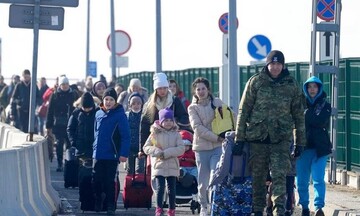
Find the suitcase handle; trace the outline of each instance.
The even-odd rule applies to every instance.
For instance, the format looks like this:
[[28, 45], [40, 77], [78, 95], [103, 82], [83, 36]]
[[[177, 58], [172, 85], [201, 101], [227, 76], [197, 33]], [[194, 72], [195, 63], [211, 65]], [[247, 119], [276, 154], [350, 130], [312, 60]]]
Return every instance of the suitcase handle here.
[[[145, 155], [144, 160], [144, 185], [147, 186], [147, 180], [146, 182], [147, 178], [146, 172], [147, 168], [146, 170], [147, 162], [147, 157], [149, 157]], [[139, 156], [136, 154], [132, 155], [134, 156], [134, 164], [133, 168], [134, 169], [133, 171], [132, 182], [133, 186], [136, 182], [135, 181], [135, 170], [136, 158]]]

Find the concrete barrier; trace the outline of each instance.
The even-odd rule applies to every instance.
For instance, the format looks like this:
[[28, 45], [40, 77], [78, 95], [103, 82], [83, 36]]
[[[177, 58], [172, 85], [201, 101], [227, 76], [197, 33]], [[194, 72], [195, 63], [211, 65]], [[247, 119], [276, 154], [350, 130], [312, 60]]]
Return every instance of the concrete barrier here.
[[6, 124], [0, 123], [0, 149], [5, 148], [6, 141], [5, 140], [5, 129], [7, 128], [11, 128], [11, 126]]
[[1, 175], [0, 184], [0, 215], [27, 215], [31, 216], [36, 215], [54, 215], [59, 211], [60, 203], [60, 199], [58, 194], [51, 185], [50, 170], [50, 162], [48, 158], [47, 143], [43, 137], [39, 136], [34, 136], [34, 142], [28, 142], [28, 135], [10, 126], [10, 127], [0, 123], [0, 139], [2, 143], [0, 151], [0, 171]]

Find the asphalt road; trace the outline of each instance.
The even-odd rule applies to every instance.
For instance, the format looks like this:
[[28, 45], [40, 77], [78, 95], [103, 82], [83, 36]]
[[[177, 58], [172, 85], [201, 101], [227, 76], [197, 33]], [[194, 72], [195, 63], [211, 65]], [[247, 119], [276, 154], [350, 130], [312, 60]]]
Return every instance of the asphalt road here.
[[[360, 215], [360, 191], [351, 188], [338, 185], [327, 185], [326, 204], [324, 211], [326, 216], [340, 216], [344, 215], [349, 216]], [[70, 188], [66, 189], [64, 188], [63, 173], [57, 172], [55, 171], [56, 167], [56, 159], [51, 164], [51, 171], [52, 185], [56, 191], [58, 191], [59, 195], [62, 200], [62, 211], [58, 214], [59, 216], [66, 215], [74, 215], [78, 216], [87, 215], [95, 216], [106, 215], [106, 212], [102, 212], [98, 213], [94, 212], [83, 212], [80, 209], [80, 205], [78, 192], [78, 188]], [[155, 202], [154, 200], [155, 196], [153, 194], [153, 207], [149, 210], [145, 208], [129, 208], [128, 210], [124, 209], [122, 199], [122, 190], [125, 173], [123, 167], [120, 170], [120, 194], [117, 203], [116, 215], [127, 216], [137, 216], [135, 215], [147, 216], [154, 215], [155, 207]], [[187, 216], [192, 215], [189, 204], [181, 206], [177, 206], [176, 211], [176, 216]], [[297, 216], [301, 216], [301, 207], [297, 206], [293, 215]], [[310, 200], [313, 196], [312, 187], [310, 190]], [[312, 205], [309, 209], [313, 209]], [[297, 196], [295, 200], [298, 200]]]

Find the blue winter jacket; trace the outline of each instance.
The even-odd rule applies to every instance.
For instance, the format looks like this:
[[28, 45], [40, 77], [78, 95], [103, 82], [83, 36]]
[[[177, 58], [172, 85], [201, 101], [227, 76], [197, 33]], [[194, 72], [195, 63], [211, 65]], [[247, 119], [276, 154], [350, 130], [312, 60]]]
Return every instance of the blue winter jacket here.
[[95, 139], [93, 145], [93, 158], [99, 160], [119, 160], [120, 156], [124, 157], [128, 157], [129, 153], [130, 145], [130, 130], [127, 118], [123, 108], [121, 105], [117, 105], [116, 108], [112, 109], [106, 112], [101, 103], [101, 109], [96, 112], [95, 118], [94, 135]]

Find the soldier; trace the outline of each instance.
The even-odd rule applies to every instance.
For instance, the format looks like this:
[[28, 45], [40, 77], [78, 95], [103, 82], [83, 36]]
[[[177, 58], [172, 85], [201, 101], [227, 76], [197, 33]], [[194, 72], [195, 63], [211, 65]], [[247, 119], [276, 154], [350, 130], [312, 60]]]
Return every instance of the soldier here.
[[256, 216], [261, 216], [266, 204], [266, 189], [265, 185], [267, 174], [270, 168], [272, 172], [273, 188], [272, 200], [274, 204], [273, 211], [273, 215], [285, 215], [286, 175], [290, 168], [290, 160], [289, 147], [294, 131], [295, 149], [295, 156], [298, 157], [301, 153], [305, 144], [304, 108], [302, 101], [302, 92], [297, 82], [289, 73], [284, 64], [285, 60], [282, 52], [275, 50], [270, 52], [266, 59], [266, 64], [260, 73], [256, 74], [249, 79], [246, 85], [240, 102], [236, 130], [236, 138], [237, 148], [241, 148], [244, 142], [249, 142], [251, 147], [249, 166], [250, 166], [253, 179], [253, 209]]

